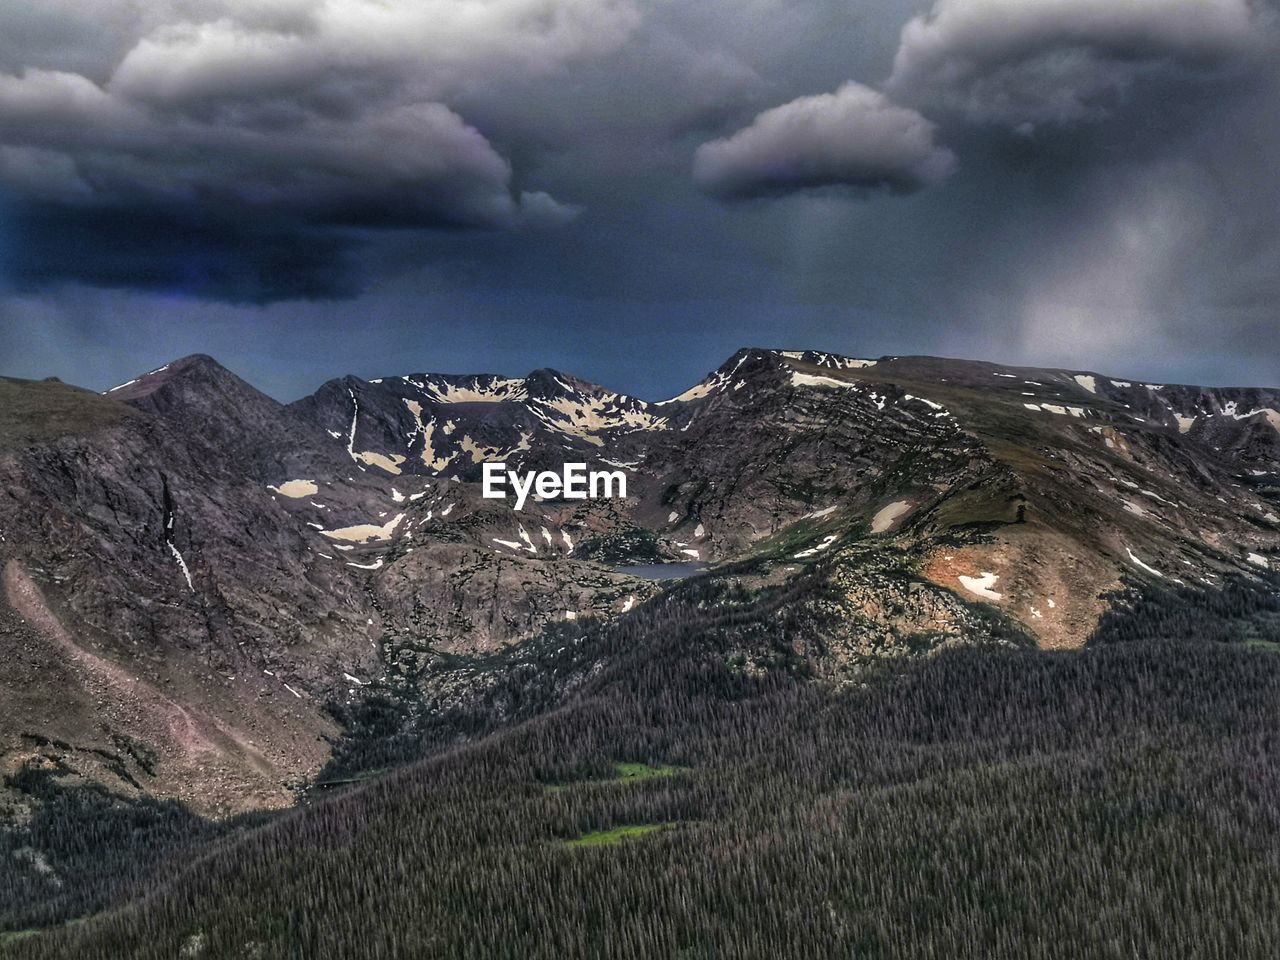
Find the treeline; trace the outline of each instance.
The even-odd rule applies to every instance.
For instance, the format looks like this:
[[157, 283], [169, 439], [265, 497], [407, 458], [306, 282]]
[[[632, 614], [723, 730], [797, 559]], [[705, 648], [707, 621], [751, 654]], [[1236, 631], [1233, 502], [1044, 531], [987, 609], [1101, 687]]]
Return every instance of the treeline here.
[[[580, 690], [591, 677], [593, 692], [607, 687], [613, 677], [624, 677], [631, 683], [653, 676], [654, 658], [660, 665], [649, 695], [667, 691], [679, 665], [681, 675], [693, 662], [711, 665], [711, 686], [699, 689], [702, 696], [737, 697], [748, 660], [762, 672], [780, 669], [796, 679], [809, 676], [809, 661], [798, 651], [826, 629], [813, 602], [832, 595], [831, 583], [816, 571], [769, 590], [752, 592], [735, 581], [703, 576], [680, 584], [626, 616], [603, 623], [569, 621], [552, 625], [540, 636], [518, 648], [466, 659], [472, 675], [461, 684], [457, 677], [460, 657], [444, 662], [436, 675], [373, 687], [359, 702], [332, 707], [345, 735], [334, 743], [332, 759], [316, 780], [321, 784], [352, 780], [368, 772], [400, 766], [448, 746], [485, 735], [552, 709]], [[461, 697], [448, 699], [448, 689], [461, 685]], [[739, 664], [724, 670], [726, 658]]]
[[[317, 779], [320, 784], [349, 782], [373, 771], [390, 769], [544, 713], [579, 695], [601, 696], [622, 681], [639, 697], [668, 698], [682, 682], [689, 697], [731, 699], [757, 692], [761, 684], [806, 680], [823, 674], [832, 660], [856, 661], [855, 674], [884, 667], [838, 648], [849, 631], [839, 585], [825, 561], [780, 584], [762, 589], [747, 588], [734, 575], [757, 571], [749, 561], [679, 583], [625, 616], [606, 622], [565, 622], [552, 625], [538, 638], [488, 656], [444, 658], [435, 675], [416, 676], [370, 688], [360, 701], [332, 708], [345, 734], [334, 743], [331, 760]], [[1020, 626], [988, 604], [966, 605], [972, 626], [970, 643], [1032, 647], [1035, 640]], [[875, 566], [880, 579], [906, 590], [910, 558], [879, 547], [857, 560]], [[912, 650], [923, 654], [937, 645], [940, 638], [920, 634]]]
[[[215, 827], [174, 804], [124, 802], [99, 790], [61, 790], [48, 774], [25, 773], [13, 784], [41, 799], [33, 822], [0, 834], [0, 954], [21, 957], [381, 957], [865, 957], [1264, 956], [1280, 942], [1269, 908], [1280, 879], [1276, 745], [1280, 660], [1244, 646], [1276, 641], [1277, 596], [1243, 580], [1216, 592], [1183, 587], [1130, 596], [1100, 623], [1092, 653], [1053, 655], [1002, 649], [948, 651], [917, 663], [869, 663], [842, 689], [810, 683], [840, 599], [821, 566], [778, 587], [754, 592], [721, 577], [694, 578], [612, 623], [562, 623], [528, 645], [492, 656], [446, 660], [436, 677], [402, 678], [338, 713], [348, 730], [303, 810]], [[563, 841], [617, 827], [675, 823], [675, 827], [607, 847], [569, 848]], [[611, 784], [616, 762], [676, 764], [676, 776]], [[106, 911], [95, 920], [9, 942], [4, 934]], [[992, 619], [984, 634], [1007, 646], [1026, 641], [1021, 632]]]
[[160, 880], [185, 866], [187, 856], [229, 833], [266, 821], [268, 815], [253, 815], [218, 824], [199, 817], [181, 803], [147, 798], [127, 799], [96, 786], [63, 787], [58, 780], [70, 770], [24, 768], [6, 779], [6, 786], [30, 798], [30, 818], [0, 827], [0, 931], [45, 927], [92, 913], [147, 891]]
[[[720, 655], [735, 644], [729, 628], [690, 637], [673, 623], [661, 635], [638, 639], [648, 652], [599, 669], [567, 704], [219, 843], [205, 858], [124, 909], [7, 946], [19, 958], [476, 958], [994, 958], [1272, 957], [1280, 946], [1280, 782], [1280, 659], [1271, 653], [1224, 645], [1164, 643], [1104, 646], [1079, 654], [957, 649], [867, 677], [862, 685], [839, 691], [798, 680], [788, 669], [743, 672]], [[574, 849], [565, 840], [618, 826], [662, 823], [676, 826], [612, 845]], [[685, 771], [630, 783], [609, 782], [612, 762], [675, 763]]]
[[[411, 677], [371, 689], [360, 700], [333, 708], [345, 730], [309, 797], [315, 802], [372, 776], [508, 728], [578, 698], [606, 701], [621, 678], [634, 688], [631, 693], [674, 716], [695, 698], [732, 701], [811, 676], [815, 659], [830, 654], [823, 639], [831, 633], [835, 591], [825, 570], [817, 569], [784, 585], [756, 592], [715, 576], [692, 579], [617, 621], [557, 624], [533, 642], [486, 657], [444, 657], [435, 677]], [[35, 800], [33, 821], [0, 829], [0, 931], [42, 927], [94, 913], [137, 895], [168, 869], [179, 869], [208, 844], [256, 820], [211, 825], [176, 803], [123, 799], [100, 789], [61, 788], [57, 771], [32, 771], [11, 778], [9, 784]], [[586, 756], [578, 773], [609, 771], [607, 759]], [[669, 701], [685, 685], [676, 707]]]
[[1140, 589], [1132, 587], [1110, 597], [1111, 605], [1100, 620], [1090, 644], [1130, 642], [1140, 640], [1190, 641], [1228, 643], [1280, 644], [1280, 576], [1259, 574], [1253, 579], [1236, 576], [1226, 577], [1220, 585], [1209, 585], [1169, 583], [1145, 584]]

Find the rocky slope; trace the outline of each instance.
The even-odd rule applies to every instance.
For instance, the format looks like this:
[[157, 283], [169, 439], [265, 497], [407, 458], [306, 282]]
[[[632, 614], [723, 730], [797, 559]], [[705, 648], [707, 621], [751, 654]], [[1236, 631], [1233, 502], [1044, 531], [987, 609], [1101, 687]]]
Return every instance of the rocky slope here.
[[[1272, 592], [1271, 565], [1280, 562], [1280, 391], [1144, 384], [1081, 371], [1031, 369], [931, 358], [860, 360], [818, 353], [746, 349], [676, 399], [650, 404], [548, 369], [520, 378], [415, 374], [369, 382], [347, 376], [288, 406], [268, 398], [205, 356], [182, 359], [100, 396], [56, 383], [0, 382], [0, 559], [5, 585], [0, 634], [10, 666], [0, 678], [0, 764], [8, 772], [36, 765], [128, 792], [177, 797], [210, 814], [282, 804], [327, 761], [335, 711], [378, 690], [416, 691], [425, 704], [468, 694], [477, 670], [562, 624], [626, 617], [662, 588], [619, 567], [627, 562], [698, 561], [747, 590], [816, 576], [824, 586], [804, 646], [819, 675], [842, 681], [869, 659], [976, 641], [1079, 647], [1129, 591], [1159, 588], [1218, 590], [1229, 583]], [[628, 475], [628, 499], [513, 503], [480, 497], [480, 466], [489, 460], [527, 471], [578, 461]]]

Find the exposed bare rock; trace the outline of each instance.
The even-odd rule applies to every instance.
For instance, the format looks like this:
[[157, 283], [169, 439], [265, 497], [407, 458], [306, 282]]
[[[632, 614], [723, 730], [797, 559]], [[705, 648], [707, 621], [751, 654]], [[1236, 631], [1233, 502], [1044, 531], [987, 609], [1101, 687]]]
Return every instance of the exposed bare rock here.
[[[648, 403], [549, 369], [522, 377], [416, 374], [370, 381], [345, 376], [292, 405], [278, 404], [205, 356], [178, 360], [101, 396], [53, 382], [0, 381], [0, 558], [6, 585], [0, 632], [10, 667], [0, 678], [0, 758], [7, 768], [40, 763], [123, 790], [177, 797], [214, 814], [282, 803], [324, 764], [335, 728], [329, 711], [379, 688], [456, 699], [487, 680], [449, 666], [514, 649], [566, 624], [613, 621], [660, 595], [662, 585], [627, 571], [628, 563], [700, 563], [748, 591], [818, 576], [828, 598], [806, 609], [807, 634], [793, 643], [821, 677], [840, 683], [873, 657], [914, 655], [954, 643], [1084, 644], [1124, 589], [1219, 587], [1228, 580], [1267, 590], [1280, 556], [1280, 391], [1152, 385], [1087, 373], [924, 358], [855, 359], [820, 353], [744, 349], [676, 399]], [[567, 461], [626, 475], [627, 499], [509, 501], [481, 497], [481, 464], [501, 461], [514, 471], [559, 470]]]

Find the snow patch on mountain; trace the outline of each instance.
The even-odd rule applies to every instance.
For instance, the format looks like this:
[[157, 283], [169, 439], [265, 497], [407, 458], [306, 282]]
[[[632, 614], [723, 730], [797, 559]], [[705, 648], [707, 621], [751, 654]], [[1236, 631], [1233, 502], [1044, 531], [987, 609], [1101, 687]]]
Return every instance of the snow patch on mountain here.
[[925, 398], [916, 396], [909, 394], [905, 394], [903, 399], [907, 401], [916, 401], [924, 404], [935, 411], [940, 411], [940, 415], [950, 416], [949, 412], [940, 404]]
[[876, 513], [871, 522], [870, 529], [871, 533], [878, 534], [888, 531], [898, 519], [910, 509], [911, 505], [908, 500], [900, 500], [889, 504], [883, 507]]
[[1126, 551], [1131, 562], [1138, 567], [1146, 572], [1163, 579], [1165, 575], [1149, 565], [1134, 554], [1131, 548], [1126, 547]]
[[359, 524], [332, 530], [320, 530], [321, 534], [331, 539], [358, 542], [365, 542], [390, 539], [406, 514], [400, 513], [385, 524], [379, 525], [372, 523]]
[[175, 544], [170, 540], [167, 545], [171, 553], [182, 573], [190, 590], [194, 593], [194, 588], [192, 578], [188, 567], [182, 555]]
[[852, 388], [858, 386], [856, 384], [823, 376], [792, 372], [791, 377], [791, 385], [798, 386]]
[[493, 377], [477, 377], [458, 383], [437, 378], [418, 382], [406, 377], [406, 381], [419, 388], [430, 399], [436, 402], [449, 404], [462, 403], [496, 403], [527, 400], [528, 395], [526, 382], [522, 380]]
[[423, 448], [419, 456], [422, 463], [429, 468], [438, 472], [447, 468], [454, 458], [455, 454], [444, 455], [437, 452], [433, 441], [437, 424], [434, 418], [423, 421], [423, 406], [418, 401], [406, 398], [403, 402], [414, 418], [415, 426], [406, 440], [410, 447], [417, 436], [422, 436]]
[[957, 579], [966, 590], [985, 599], [997, 601], [1003, 599], [1003, 595], [992, 589], [1000, 578], [997, 574], [991, 572], [983, 571], [980, 577], [973, 577], [965, 575], [959, 575]]
[[704, 398], [724, 386], [725, 381], [717, 376], [704, 380], [678, 395], [669, 399], [657, 402], [654, 406], [662, 406], [675, 403], [686, 402]]
[[397, 454], [386, 455], [376, 451], [361, 451], [354, 456], [356, 460], [370, 466], [375, 466], [393, 475], [398, 475], [402, 473], [401, 466], [406, 460], [405, 456]]
[[719, 390], [723, 390], [732, 380], [737, 371], [748, 358], [748, 354], [743, 354], [728, 372], [718, 371], [682, 393], [669, 399], [657, 402], [654, 406], [659, 407], [675, 403], [689, 402], [707, 397]]
[[462, 452], [468, 455], [474, 464], [481, 464], [494, 458], [500, 452], [498, 448], [493, 448], [481, 445], [468, 436], [463, 436], [458, 444]]
[[1238, 402], [1233, 400], [1225, 403], [1221, 416], [1231, 416], [1234, 420], [1239, 421], [1262, 415], [1276, 431], [1280, 433], [1280, 411], [1269, 408], [1254, 409], [1247, 413], [1238, 413]]
[[800, 552], [793, 555], [793, 559], [803, 559], [814, 555], [829, 548], [838, 538], [838, 534], [831, 534], [826, 537], [818, 544], [806, 550]]
[[603, 447], [605, 441], [598, 435], [609, 432], [625, 433], [665, 429], [667, 425], [666, 418], [653, 415], [642, 402], [612, 394], [593, 396], [578, 391], [560, 381], [556, 381], [567, 388], [568, 392], [550, 398], [534, 397], [525, 405], [548, 429], [584, 440], [596, 446]]
[[1069, 416], [1081, 418], [1088, 416], [1085, 408], [1046, 403], [1040, 404], [1024, 402], [1023, 406], [1027, 409], [1038, 412], [1045, 412], [1062, 416]]
[[312, 480], [296, 479], [284, 482], [278, 486], [268, 485], [268, 489], [274, 492], [287, 497], [297, 499], [314, 495], [318, 493], [318, 487]]
[[778, 351], [778, 355], [790, 359], [812, 363], [818, 366], [840, 370], [871, 367], [876, 365], [876, 360], [853, 358], [833, 354], [810, 351]]
[[354, 450], [354, 446], [359, 412], [359, 403], [352, 388], [348, 388], [348, 393], [353, 405], [352, 419], [350, 424], [347, 448], [347, 452], [352, 459], [356, 459], [356, 454]]

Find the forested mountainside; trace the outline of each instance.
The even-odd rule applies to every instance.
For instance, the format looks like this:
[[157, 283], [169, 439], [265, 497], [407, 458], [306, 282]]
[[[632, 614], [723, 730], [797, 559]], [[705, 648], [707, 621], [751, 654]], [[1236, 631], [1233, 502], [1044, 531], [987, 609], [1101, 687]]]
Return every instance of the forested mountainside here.
[[[1280, 391], [1154, 385], [1089, 373], [927, 358], [860, 359], [747, 348], [679, 397], [653, 404], [546, 369], [522, 378], [422, 374], [332, 381], [293, 405], [272, 401], [206, 356], [181, 359], [101, 395], [52, 382], [0, 381], [0, 639], [9, 655], [0, 683], [0, 929], [17, 956], [810, 956], [819, 943], [870, 956], [1050, 956], [1063, 930], [1076, 934], [1091, 904], [1141, 891], [1166, 955], [1241, 956], [1272, 940], [1261, 911], [1272, 885], [1270, 766], [1264, 755], [1280, 617]], [[627, 499], [497, 501], [480, 497], [480, 465], [497, 460], [524, 471], [579, 461], [628, 476]], [[1187, 905], [1224, 886], [1239, 922], [1235, 954], [1199, 944], [1217, 921]], [[1048, 899], [1060, 865], [1075, 881], [1036, 928], [1014, 935], [987, 915]], [[1124, 952], [1119, 915], [1098, 922], [1096, 956]], [[693, 578], [655, 582], [636, 563], [697, 566]], [[1096, 876], [1088, 860], [1113, 841], [1133, 858]]]
[[[1045, 958], [1071, 956], [1266, 957], [1280, 942], [1273, 904], [1280, 887], [1280, 780], [1274, 761], [1280, 662], [1270, 650], [1210, 642], [1124, 643], [1075, 652], [1036, 652], [1007, 637], [907, 661], [884, 661], [851, 686], [814, 683], [810, 657], [795, 649], [814, 624], [779, 612], [783, 586], [749, 599], [701, 577], [644, 606], [624, 621], [545, 640], [520, 671], [503, 671], [508, 720], [481, 709], [444, 712], [419, 731], [422, 760], [365, 782], [319, 792], [295, 812], [264, 821], [195, 825], [172, 807], [127, 811], [100, 798], [42, 823], [46, 871], [27, 871], [27, 886], [6, 885], [8, 956], [24, 958], [797, 957]], [[392, 759], [374, 730], [345, 757], [348, 774], [365, 751], [379, 763]], [[85, 920], [23, 934], [51, 918], [48, 903]], [[76, 860], [89, 832], [108, 856]], [[9, 851], [17, 859], [36, 857], [31, 846]]]

